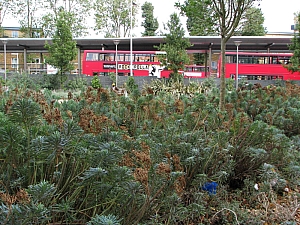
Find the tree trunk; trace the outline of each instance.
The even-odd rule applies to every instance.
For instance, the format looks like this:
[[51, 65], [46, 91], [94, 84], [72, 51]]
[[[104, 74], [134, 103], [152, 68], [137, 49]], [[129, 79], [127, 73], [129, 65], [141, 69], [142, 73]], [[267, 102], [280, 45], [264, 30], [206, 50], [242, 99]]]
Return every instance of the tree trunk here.
[[225, 79], [225, 61], [226, 61], [225, 57], [226, 45], [226, 41], [224, 37], [222, 37], [221, 40], [221, 71], [220, 76], [221, 80], [220, 85], [220, 92], [219, 107], [220, 111], [223, 111], [225, 108], [225, 93], [226, 89], [225, 84], [226, 86]]

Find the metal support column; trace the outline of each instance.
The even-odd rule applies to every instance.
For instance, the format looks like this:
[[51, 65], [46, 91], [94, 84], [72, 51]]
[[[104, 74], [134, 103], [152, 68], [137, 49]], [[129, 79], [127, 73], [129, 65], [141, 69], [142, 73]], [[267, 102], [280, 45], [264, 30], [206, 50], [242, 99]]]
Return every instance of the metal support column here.
[[81, 58], [81, 48], [82, 47], [78, 46], [77, 51], [78, 51], [77, 56], [78, 54], [78, 75], [81, 75], [82, 73]]
[[210, 43], [209, 46], [209, 73], [211, 77], [212, 71], [212, 47], [213, 43]]
[[28, 72], [27, 69], [27, 50], [28, 49], [24, 48], [24, 72], [27, 73]]

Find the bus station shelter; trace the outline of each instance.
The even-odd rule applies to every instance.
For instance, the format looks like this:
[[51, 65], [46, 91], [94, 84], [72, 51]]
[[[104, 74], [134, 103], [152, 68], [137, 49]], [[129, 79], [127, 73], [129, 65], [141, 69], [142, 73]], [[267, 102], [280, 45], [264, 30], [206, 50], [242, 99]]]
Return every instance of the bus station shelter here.
[[[150, 37], [102, 38], [75, 38], [78, 50], [78, 70], [81, 71], [81, 53], [85, 50], [100, 50], [98, 49], [113, 50], [117, 49], [115, 43], [118, 43], [117, 50], [148, 51], [158, 50], [157, 46], [165, 43], [165, 36], [148, 36]], [[264, 52], [290, 52], [289, 47], [294, 36], [232, 36], [226, 45], [226, 51], [237, 51], [237, 43], [239, 43], [239, 51]], [[46, 42], [50, 44], [52, 43], [52, 38], [2, 38], [0, 44], [0, 53], [24, 53], [24, 70], [26, 70], [27, 60], [27, 53], [38, 53], [42, 54], [48, 51], [44, 48]], [[187, 49], [189, 53], [207, 53], [210, 61], [212, 53], [216, 53], [221, 51], [221, 38], [218, 36], [189, 36], [188, 38], [192, 45], [191, 47]]]

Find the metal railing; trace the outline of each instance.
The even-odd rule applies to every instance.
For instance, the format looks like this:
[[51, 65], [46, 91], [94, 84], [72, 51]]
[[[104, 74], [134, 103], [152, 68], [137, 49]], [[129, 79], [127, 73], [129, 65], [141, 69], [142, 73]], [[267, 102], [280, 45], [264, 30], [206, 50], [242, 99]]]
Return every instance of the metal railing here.
[[[27, 63], [27, 68], [25, 72], [24, 66], [24, 64], [6, 64], [6, 72], [10, 74], [17, 73], [22, 73], [27, 72], [25, 73], [32, 74], [49, 74], [51, 73], [48, 67], [48, 70], [47, 68], [47, 64], [41, 63]], [[5, 67], [4, 63], [0, 63], [0, 73], [4, 73], [4, 69]], [[79, 69], [75, 69], [70, 72], [72, 73], [70, 74], [79, 74]], [[77, 64], [75, 64], [75, 68], [77, 67]]]

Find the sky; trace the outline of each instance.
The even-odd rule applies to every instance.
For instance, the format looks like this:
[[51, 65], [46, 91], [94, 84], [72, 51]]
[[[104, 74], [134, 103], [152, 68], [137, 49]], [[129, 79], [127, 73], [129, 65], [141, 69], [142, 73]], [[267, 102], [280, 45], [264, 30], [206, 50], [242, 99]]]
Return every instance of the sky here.
[[[266, 27], [269, 33], [287, 32], [291, 32], [291, 25], [294, 24], [294, 13], [300, 12], [300, 0], [261, 0], [259, 8], [260, 7], [263, 13], [265, 20], [264, 27]], [[166, 22], [170, 19], [170, 15], [175, 12], [178, 12], [174, 7], [175, 2], [179, 1], [183, 4], [184, 0], [133, 0], [133, 2], [136, 2], [140, 7], [147, 1], [152, 3], [154, 7], [154, 15], [158, 20], [160, 25], [158, 30], [163, 30], [163, 23], [168, 23]], [[10, 19], [3, 22], [3, 26], [18, 26], [18, 23]], [[133, 35], [139, 37], [143, 31], [143, 27], [135, 27], [133, 31]], [[138, 21], [138, 25], [142, 24], [141, 10], [139, 10]], [[97, 37], [92, 31], [89, 36], [92, 37]], [[185, 18], [182, 18], [182, 23], [185, 28]]]
[[[291, 32], [291, 25], [294, 24], [294, 13], [300, 12], [300, 0], [261, 0], [259, 8], [260, 7], [264, 15], [265, 20], [264, 27], [266, 27], [268, 32]], [[154, 7], [154, 15], [158, 20], [160, 24], [165, 23], [169, 20], [171, 13], [177, 12], [174, 6], [175, 2], [179, 1], [183, 4], [184, 0], [138, 0], [140, 5], [147, 1], [152, 3]], [[139, 19], [139, 25], [142, 21], [142, 18]], [[182, 21], [185, 23], [185, 20]]]

